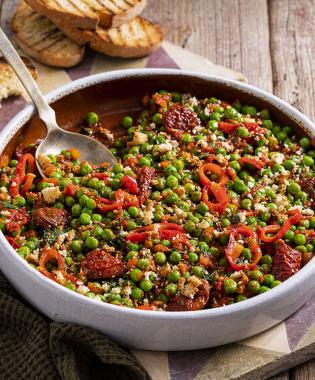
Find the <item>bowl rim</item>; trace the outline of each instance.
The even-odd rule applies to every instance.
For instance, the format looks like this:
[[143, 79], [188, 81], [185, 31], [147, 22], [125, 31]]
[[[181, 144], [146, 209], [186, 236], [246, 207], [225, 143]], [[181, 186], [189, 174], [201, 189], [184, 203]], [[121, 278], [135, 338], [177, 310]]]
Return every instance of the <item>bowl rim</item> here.
[[[310, 261], [298, 272], [278, 286], [265, 293], [253, 297], [241, 302], [221, 307], [188, 312], [184, 311], [176, 312], [141, 310], [114, 305], [89, 298], [71, 290], [53, 281], [42, 275], [19, 256], [1, 232], [0, 241], [6, 249], [1, 253], [5, 256], [12, 255], [20, 270], [25, 270], [27, 274], [36, 283], [51, 287], [57, 292], [63, 293], [68, 299], [83, 304], [93, 306], [104, 312], [118, 313], [126, 317], [130, 316], [151, 319], [173, 320], [196, 319], [204, 319], [214, 317], [221, 317], [245, 312], [265, 310], [268, 305], [282, 299], [306, 281], [311, 281], [315, 274], [315, 267]], [[190, 77], [230, 86], [256, 98], [263, 99], [282, 111], [290, 118], [304, 126], [311, 135], [315, 136], [315, 126], [310, 119], [288, 103], [274, 95], [249, 84], [231, 79], [188, 70], [168, 69], [157, 69], [145, 68], [141, 69], [134, 69], [111, 71], [83, 77], [58, 87], [44, 96], [49, 103], [53, 102], [81, 89], [113, 80], [133, 77], [137, 78], [155, 76], [175, 76]], [[13, 136], [10, 132], [16, 133], [35, 113], [35, 107], [30, 103], [7, 123], [0, 133], [0, 153]]]

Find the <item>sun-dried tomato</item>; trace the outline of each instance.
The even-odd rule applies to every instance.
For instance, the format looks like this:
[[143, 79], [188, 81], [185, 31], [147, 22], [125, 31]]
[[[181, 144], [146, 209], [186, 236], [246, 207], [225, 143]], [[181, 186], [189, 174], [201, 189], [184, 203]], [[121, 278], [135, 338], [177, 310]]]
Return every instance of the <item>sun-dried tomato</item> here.
[[22, 226], [26, 225], [30, 220], [29, 214], [28, 216], [25, 208], [22, 208], [18, 210], [11, 209], [13, 210], [10, 210], [10, 216], [7, 220], [6, 226], [6, 230], [9, 232], [19, 232]]
[[194, 311], [203, 309], [207, 303], [209, 299], [210, 293], [210, 285], [206, 280], [202, 279], [202, 284], [200, 285], [197, 293], [193, 299], [186, 297], [182, 295], [178, 295], [172, 298], [169, 303], [167, 309], [169, 311]]
[[139, 193], [138, 200], [139, 198], [139, 203], [142, 204], [148, 200], [150, 196], [151, 192], [151, 183], [155, 175], [155, 168], [145, 166], [140, 169], [139, 168], [138, 177], [138, 181]]
[[169, 110], [164, 113], [162, 121], [164, 126], [165, 130], [169, 133], [175, 138], [179, 140], [184, 132], [190, 131], [195, 127], [200, 125], [200, 121], [195, 113], [183, 105], [176, 104], [169, 109]]
[[87, 254], [87, 255], [81, 262], [81, 268], [84, 274], [89, 279], [108, 279], [120, 277], [126, 273], [127, 269], [125, 263], [119, 259], [113, 256], [109, 253], [102, 249], [95, 249]]
[[43, 207], [41, 208], [35, 209], [32, 215], [32, 219], [35, 225], [42, 228], [46, 229], [53, 228], [59, 226], [63, 227], [69, 223], [70, 217], [69, 213], [65, 210], [52, 207]]
[[273, 274], [277, 280], [283, 281], [290, 277], [297, 272], [298, 272], [301, 266], [301, 261], [302, 259], [301, 252], [292, 248], [288, 245], [281, 239], [275, 243], [276, 250], [273, 258], [272, 269]]

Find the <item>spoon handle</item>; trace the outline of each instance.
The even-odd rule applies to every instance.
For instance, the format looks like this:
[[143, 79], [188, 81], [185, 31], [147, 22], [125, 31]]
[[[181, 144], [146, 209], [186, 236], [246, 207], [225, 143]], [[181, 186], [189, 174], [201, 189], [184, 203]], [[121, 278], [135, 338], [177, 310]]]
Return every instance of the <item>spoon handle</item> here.
[[56, 119], [55, 111], [51, 108], [41, 92], [37, 84], [23, 62], [15, 49], [1, 28], [0, 29], [0, 50], [19, 78], [23, 85], [26, 90], [33, 101], [38, 111], [40, 119], [46, 124], [47, 130], [49, 132], [54, 129], [59, 128], [57, 124]]

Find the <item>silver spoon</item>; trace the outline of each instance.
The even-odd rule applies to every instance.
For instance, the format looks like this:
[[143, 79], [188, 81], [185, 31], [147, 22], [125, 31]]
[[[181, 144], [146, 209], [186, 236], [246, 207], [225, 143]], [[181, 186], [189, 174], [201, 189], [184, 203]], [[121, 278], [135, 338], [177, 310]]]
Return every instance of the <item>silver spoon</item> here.
[[35, 156], [38, 170], [42, 177], [46, 177], [45, 176], [39, 164], [38, 157], [41, 155], [54, 154], [58, 154], [63, 150], [75, 147], [81, 152], [80, 160], [85, 160], [95, 164], [99, 164], [103, 162], [107, 162], [112, 166], [116, 164], [117, 160], [109, 149], [101, 143], [93, 138], [76, 133], [68, 132], [62, 129], [57, 125], [55, 111], [51, 108], [41, 92], [39, 88], [13, 46], [1, 28], [0, 29], [0, 49], [7, 61], [13, 68], [37, 108], [40, 119], [45, 123], [47, 130], [47, 134], [45, 138], [37, 148]]

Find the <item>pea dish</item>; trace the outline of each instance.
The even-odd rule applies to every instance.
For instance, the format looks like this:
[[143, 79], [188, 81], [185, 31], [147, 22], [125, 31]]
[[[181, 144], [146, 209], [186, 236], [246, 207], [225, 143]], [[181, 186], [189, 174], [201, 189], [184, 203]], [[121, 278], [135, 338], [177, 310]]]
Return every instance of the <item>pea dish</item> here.
[[119, 161], [113, 168], [105, 162], [99, 165], [80, 160], [80, 153], [74, 146], [56, 155], [40, 156], [39, 162], [47, 178], [42, 178], [36, 170], [35, 159], [36, 143], [16, 149], [11, 159], [1, 167], [0, 190], [0, 228], [15, 251], [41, 274], [79, 294], [115, 305], [145, 310], [170, 311], [192, 311], [230, 305], [272, 290], [297, 272], [312, 259], [315, 251], [315, 218], [314, 214], [315, 194], [315, 141], [307, 136], [296, 136], [291, 125], [279, 125], [268, 109], [259, 109], [236, 100], [232, 103], [212, 97], [199, 99], [192, 95], [162, 90], [143, 97], [141, 111], [122, 117], [116, 127], [125, 132], [114, 136], [96, 112], [89, 112], [80, 126], [82, 132], [104, 141]]

